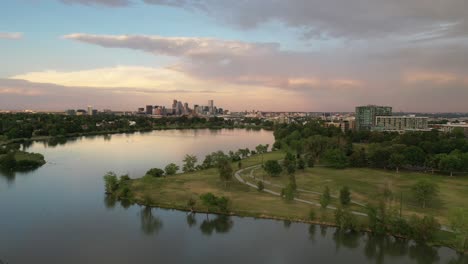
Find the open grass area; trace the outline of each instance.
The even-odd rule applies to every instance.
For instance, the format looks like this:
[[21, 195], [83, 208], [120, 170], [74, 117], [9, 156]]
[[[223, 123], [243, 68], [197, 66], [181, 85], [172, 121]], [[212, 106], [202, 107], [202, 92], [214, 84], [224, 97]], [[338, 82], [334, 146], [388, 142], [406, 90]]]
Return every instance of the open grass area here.
[[[401, 172], [397, 174], [393, 171], [377, 170], [365, 168], [353, 168], [341, 170], [323, 167], [315, 167], [296, 172], [297, 187], [311, 192], [298, 192], [296, 197], [310, 201], [318, 202], [320, 195], [312, 192], [322, 192], [325, 185], [330, 188], [332, 195], [338, 196], [339, 189], [344, 186], [348, 186], [351, 190], [353, 200], [365, 204], [379, 199], [385, 186], [392, 190], [394, 198], [392, 203], [395, 207], [399, 207], [400, 195], [403, 192], [403, 213], [405, 217], [414, 214], [430, 214], [434, 216], [444, 225], [448, 225], [447, 213], [451, 208], [466, 207], [465, 203], [468, 199], [468, 178], [464, 177], [452, 178], [447, 176], [408, 172]], [[208, 169], [191, 173], [185, 173], [163, 178], [156, 178], [148, 176], [137, 179], [130, 180], [129, 185], [133, 199], [138, 203], [154, 206], [185, 210], [189, 210], [188, 202], [191, 198], [197, 201], [193, 210], [200, 212], [206, 212], [210, 210], [201, 203], [200, 195], [210, 192], [217, 196], [224, 196], [230, 199], [229, 213], [238, 215], [292, 220], [297, 221], [309, 221], [309, 214], [312, 209], [316, 213], [316, 222], [334, 224], [334, 210], [322, 210], [316, 206], [296, 201], [287, 201], [277, 196], [259, 191], [233, 179], [227, 186], [220, 180], [218, 169]], [[419, 207], [411, 196], [410, 186], [423, 177], [437, 183], [440, 189], [439, 198], [427, 208], [423, 209]], [[241, 175], [244, 180], [255, 184], [257, 180], [263, 178], [272, 184], [265, 184], [265, 188], [275, 191], [280, 192], [282, 187], [275, 185], [286, 185], [288, 181], [287, 174], [272, 178], [265, 174], [262, 168], [258, 167], [252, 173], [257, 179], [250, 178], [251, 169], [244, 170]], [[441, 245], [452, 246], [455, 242], [453, 233], [440, 231], [436, 235], [435, 244]], [[261, 154], [242, 160], [242, 168], [261, 164], [262, 159]], [[284, 157], [284, 152], [271, 152], [264, 155], [264, 161], [272, 159], [278, 160]], [[349, 209], [359, 212], [366, 212], [364, 207], [353, 203]], [[367, 224], [367, 217], [357, 216], [358, 223], [364, 228]], [[331, 205], [338, 206], [338, 198], [332, 198]], [[233, 163], [233, 167], [237, 168], [237, 163]]]
[[[296, 172], [296, 182], [298, 188], [319, 192], [323, 192], [325, 185], [329, 187], [332, 195], [339, 196], [339, 190], [344, 186], [348, 186], [351, 190], [353, 200], [365, 204], [375, 201], [383, 197], [383, 191], [386, 187], [392, 191], [392, 205], [399, 207], [401, 195], [403, 195], [403, 214], [407, 216], [413, 214], [426, 214], [435, 216], [442, 224], [448, 225], [448, 221], [447, 216], [450, 210], [454, 208], [466, 207], [468, 199], [468, 177], [459, 176], [455, 177], [435, 174], [403, 171], [397, 174], [394, 170], [379, 170], [367, 168], [360, 168], [336, 169], [324, 167], [315, 167]], [[425, 179], [435, 182], [439, 187], [439, 193], [438, 198], [423, 209], [415, 200], [410, 189], [419, 179]], [[253, 172], [256, 178], [264, 179], [278, 185], [286, 185], [288, 182], [288, 175], [282, 175], [279, 177], [269, 177], [262, 169], [258, 169]], [[318, 195], [299, 194], [318, 201]], [[243, 175], [250, 174], [246, 170]]]

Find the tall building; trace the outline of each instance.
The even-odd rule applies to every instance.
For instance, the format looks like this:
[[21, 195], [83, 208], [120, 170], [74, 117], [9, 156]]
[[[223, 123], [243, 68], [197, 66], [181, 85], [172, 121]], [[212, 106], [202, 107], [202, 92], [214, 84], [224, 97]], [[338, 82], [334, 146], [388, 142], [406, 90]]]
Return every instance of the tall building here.
[[356, 131], [370, 131], [376, 124], [376, 116], [392, 116], [392, 107], [386, 106], [366, 105], [368, 106], [360, 106], [356, 107], [355, 113], [356, 119]]
[[372, 130], [381, 131], [390, 131], [401, 132], [419, 130], [428, 130], [428, 117], [417, 117], [413, 115], [408, 116], [376, 116], [376, 122], [375, 126]]
[[210, 114], [213, 114], [214, 112], [214, 101], [212, 100], [208, 100], [208, 106], [209, 110], [208, 110]]
[[89, 115], [93, 115], [93, 107], [89, 105], [88, 104], [87, 111], [88, 116]]
[[152, 115], [153, 111], [153, 106], [151, 105], [146, 105], [146, 112], [144, 112], [148, 115]]

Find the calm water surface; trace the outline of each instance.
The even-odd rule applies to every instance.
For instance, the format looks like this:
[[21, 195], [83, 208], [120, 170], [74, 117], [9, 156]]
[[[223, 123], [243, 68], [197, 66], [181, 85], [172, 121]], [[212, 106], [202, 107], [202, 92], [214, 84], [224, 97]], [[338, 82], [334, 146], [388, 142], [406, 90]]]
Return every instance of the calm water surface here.
[[200, 214], [188, 215], [184, 212], [120, 204], [104, 199], [102, 175], [111, 169], [119, 174], [129, 173], [131, 177], [140, 177], [150, 167], [162, 167], [171, 162], [180, 163], [185, 154], [195, 154], [201, 159], [208, 153], [219, 150], [227, 151], [248, 147], [252, 149], [259, 144], [273, 144], [273, 134], [267, 131], [225, 130], [172, 130], [143, 133], [78, 138], [59, 145], [37, 142], [27, 147], [28, 151], [43, 153], [48, 163], [36, 171], [25, 173], [0, 173], [0, 263], [142, 263], [398, 263], [468, 263], [453, 251], [446, 248], [431, 248], [390, 238], [377, 238], [362, 234], [339, 233], [336, 229], [288, 222]]

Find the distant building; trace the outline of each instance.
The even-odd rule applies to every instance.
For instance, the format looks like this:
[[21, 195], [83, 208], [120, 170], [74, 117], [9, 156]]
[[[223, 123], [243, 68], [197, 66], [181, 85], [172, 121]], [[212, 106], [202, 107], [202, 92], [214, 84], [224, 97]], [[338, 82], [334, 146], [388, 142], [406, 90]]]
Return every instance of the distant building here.
[[454, 131], [455, 129], [459, 129], [463, 131], [466, 137], [468, 137], [468, 123], [462, 122], [460, 123], [451, 123], [443, 124], [438, 127], [440, 127], [439, 130], [446, 133], [450, 133]]
[[429, 131], [428, 124], [428, 117], [417, 117], [413, 115], [408, 116], [376, 116], [376, 123], [372, 130], [379, 131], [393, 131], [397, 132], [414, 131]]
[[98, 114], [98, 110], [96, 109], [92, 109], [92, 113], [91, 111], [92, 115], [97, 115]]
[[93, 107], [89, 105], [88, 104], [87, 111], [88, 115], [93, 115]]
[[152, 115], [153, 111], [153, 106], [151, 105], [146, 105], [146, 109], [145, 113], [148, 115]]
[[366, 105], [368, 106], [360, 106], [356, 107], [355, 113], [356, 129], [358, 131], [369, 131], [375, 126], [376, 122], [376, 116], [392, 116], [392, 107], [386, 106]]
[[82, 109], [78, 109], [76, 112], [76, 115], [86, 115], [87, 114], [86, 110]]
[[214, 112], [214, 101], [212, 100], [208, 100], [208, 110], [210, 114], [213, 114]]
[[144, 113], [145, 112], [145, 108], [138, 108], [138, 113]]
[[72, 116], [76, 115], [76, 111], [73, 109], [68, 109], [70, 110], [66, 110], [65, 113], [70, 116]]

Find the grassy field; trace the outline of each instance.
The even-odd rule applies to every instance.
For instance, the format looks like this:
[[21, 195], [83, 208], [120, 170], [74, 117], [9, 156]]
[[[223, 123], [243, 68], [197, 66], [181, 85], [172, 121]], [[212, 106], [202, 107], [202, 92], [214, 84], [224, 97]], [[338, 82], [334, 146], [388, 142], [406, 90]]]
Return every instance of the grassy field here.
[[[408, 172], [401, 172], [397, 174], [393, 171], [378, 170], [363, 168], [353, 168], [340, 170], [322, 167], [316, 167], [296, 172], [296, 180], [298, 188], [310, 191], [322, 192], [324, 187], [328, 186], [331, 190], [332, 195], [338, 195], [339, 189], [343, 186], [348, 186], [351, 190], [353, 200], [365, 204], [379, 199], [382, 195], [382, 189], [386, 186], [391, 189], [394, 195], [393, 205], [398, 208], [401, 194], [403, 192], [403, 216], [414, 214], [430, 214], [434, 216], [444, 225], [448, 224], [447, 214], [451, 208], [465, 207], [468, 199], [468, 178], [452, 178], [447, 176]], [[201, 204], [200, 195], [209, 192], [219, 196], [229, 197], [230, 203], [229, 211], [233, 215], [260, 217], [288, 220], [309, 222], [309, 211], [314, 210], [316, 214], [316, 221], [311, 222], [334, 224], [334, 210], [323, 210], [315, 206], [295, 201], [286, 201], [279, 197], [252, 188], [238, 182], [234, 179], [226, 186], [219, 178], [217, 169], [208, 169], [191, 173], [186, 173], [164, 178], [155, 178], [147, 176], [129, 181], [129, 185], [132, 196], [137, 203], [160, 207], [189, 210], [187, 203], [191, 198], [197, 201], [194, 210], [200, 212], [205, 212], [209, 210]], [[421, 209], [410, 196], [410, 186], [422, 178], [429, 179], [437, 183], [440, 188], [439, 198], [429, 208]], [[258, 179], [264, 178], [273, 184], [286, 185], [288, 181], [287, 175], [273, 178], [266, 176], [262, 168], [257, 168], [251, 173]], [[441, 245], [452, 246], [455, 242], [453, 234], [443, 231], [436, 233], [435, 244]], [[259, 154], [242, 161], [242, 168], [260, 164], [262, 159]], [[299, 192], [296, 197], [311, 201], [318, 202], [320, 196], [312, 193]], [[264, 161], [271, 159], [279, 160], [284, 157], [284, 152], [271, 152], [264, 155]], [[256, 179], [249, 177], [250, 169], [242, 171], [242, 178], [252, 183], [256, 183]], [[353, 204], [349, 208], [355, 211], [366, 212], [365, 208], [359, 205]], [[367, 217], [358, 216], [358, 222], [364, 227], [367, 223]], [[280, 192], [280, 187], [266, 184], [265, 188]], [[338, 200], [334, 198], [331, 205], [338, 205]], [[233, 167], [237, 168], [237, 163], [233, 163]]]
[[[210, 192], [218, 196], [225, 196], [229, 198], [231, 202], [230, 207], [230, 212], [244, 216], [267, 217], [307, 221], [311, 208], [318, 209], [315, 207], [302, 203], [285, 201], [279, 197], [258, 191], [238, 182], [234, 178], [227, 186], [220, 180], [217, 169], [209, 169], [192, 173], [180, 174], [172, 177], [160, 178], [145, 177], [133, 180], [130, 183], [132, 193], [135, 200], [140, 203], [149, 203], [156, 206], [183, 209], [188, 210], [187, 202], [190, 198], [194, 198], [197, 202], [194, 208], [197, 211], [207, 211], [198, 198], [202, 194]], [[242, 161], [243, 168], [261, 163], [261, 155], [257, 155]], [[277, 152], [265, 154], [264, 159], [279, 159], [283, 157], [285, 153]], [[324, 220], [332, 221], [333, 217], [332, 212], [327, 212], [324, 216]], [[237, 167], [237, 162], [232, 165]]]
[[[427, 214], [435, 216], [442, 224], [448, 225], [448, 221], [447, 216], [450, 209], [455, 208], [466, 207], [468, 199], [468, 177], [451, 177], [444, 175], [440, 175], [427, 173], [409, 172], [401, 172], [397, 174], [395, 171], [387, 170], [380, 170], [365, 168], [350, 168], [341, 170], [323, 167], [316, 167], [296, 172], [296, 181], [298, 188], [319, 192], [323, 192], [325, 186], [329, 187], [332, 195], [338, 196], [340, 189], [344, 186], [348, 186], [351, 190], [353, 200], [365, 204], [383, 198], [383, 191], [386, 187], [391, 190], [393, 199], [391, 203], [396, 207], [399, 207], [401, 195], [403, 195], [403, 215], [420, 214]], [[436, 200], [423, 209], [419, 205], [414, 199], [410, 187], [420, 179], [427, 179], [436, 183], [439, 187], [439, 194]], [[253, 173], [257, 178], [262, 178], [275, 184], [284, 185], [288, 184], [288, 177], [284, 175], [272, 178], [265, 174], [264, 170], [258, 169]], [[308, 198], [318, 200], [319, 195], [307, 195]], [[244, 172], [245, 175], [250, 172]], [[300, 193], [299, 195], [306, 196]]]

